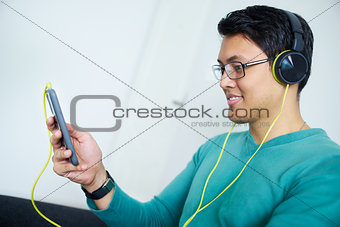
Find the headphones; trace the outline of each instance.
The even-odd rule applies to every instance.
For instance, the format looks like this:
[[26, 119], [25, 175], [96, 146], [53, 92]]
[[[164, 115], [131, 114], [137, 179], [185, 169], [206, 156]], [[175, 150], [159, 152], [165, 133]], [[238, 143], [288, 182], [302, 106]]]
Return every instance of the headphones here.
[[300, 22], [298, 18], [292, 13], [288, 11], [284, 11], [288, 18], [294, 35], [294, 40], [293, 45], [291, 50], [285, 50], [275, 57], [272, 67], [272, 72], [274, 77], [276, 81], [283, 85], [288, 84], [295, 84], [301, 82], [306, 76], [308, 69], [308, 62], [305, 56], [301, 52], [304, 47], [304, 41], [302, 37], [303, 33], [302, 27]]

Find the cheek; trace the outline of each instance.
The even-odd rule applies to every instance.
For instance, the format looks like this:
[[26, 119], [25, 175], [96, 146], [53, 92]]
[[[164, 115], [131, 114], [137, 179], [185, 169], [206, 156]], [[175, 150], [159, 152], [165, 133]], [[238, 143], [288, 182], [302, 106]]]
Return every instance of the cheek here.
[[268, 72], [268, 67], [266, 72], [264, 69], [262, 72], [264, 71], [267, 73], [257, 74], [249, 74], [248, 79], [246, 76], [239, 81], [238, 86], [243, 95], [245, 105], [250, 106], [257, 106], [255, 107], [271, 105], [272, 103], [277, 101], [278, 97], [277, 96], [277, 91], [282, 89], [282, 85], [279, 84], [274, 78], [270, 72]]

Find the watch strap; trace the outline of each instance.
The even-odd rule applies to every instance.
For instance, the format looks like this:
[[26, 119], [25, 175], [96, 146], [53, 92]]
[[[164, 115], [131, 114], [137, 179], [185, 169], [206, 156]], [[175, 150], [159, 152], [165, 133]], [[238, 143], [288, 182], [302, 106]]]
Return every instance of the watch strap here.
[[84, 192], [87, 198], [94, 199], [92, 200], [97, 200], [102, 198], [111, 191], [114, 186], [114, 182], [113, 178], [110, 175], [108, 171], [106, 171], [107, 175], [107, 179], [104, 183], [100, 188], [96, 190], [91, 193], [89, 193], [86, 189], [81, 186], [81, 188]]

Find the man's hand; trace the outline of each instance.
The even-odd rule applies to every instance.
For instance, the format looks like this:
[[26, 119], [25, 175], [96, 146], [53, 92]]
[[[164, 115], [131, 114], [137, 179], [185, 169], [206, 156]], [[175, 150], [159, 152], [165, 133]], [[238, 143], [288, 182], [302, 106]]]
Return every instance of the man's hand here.
[[60, 176], [66, 177], [72, 181], [80, 184], [90, 193], [102, 186], [107, 177], [106, 172], [101, 160], [102, 158], [102, 153], [96, 142], [90, 134], [86, 132], [81, 132], [76, 130], [69, 124], [66, 124], [79, 162], [79, 166], [74, 166], [69, 159], [72, 154], [71, 150], [67, 150], [62, 144], [62, 132], [58, 129], [56, 121], [54, 117], [49, 117], [46, 123], [48, 128], [52, 132], [51, 141], [50, 141], [53, 147], [54, 155], [52, 158], [54, 165], [53, 170]]

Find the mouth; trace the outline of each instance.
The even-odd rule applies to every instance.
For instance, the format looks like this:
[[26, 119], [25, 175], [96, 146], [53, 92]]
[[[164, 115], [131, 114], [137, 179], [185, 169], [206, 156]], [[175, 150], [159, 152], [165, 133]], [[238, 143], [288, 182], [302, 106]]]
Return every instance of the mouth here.
[[242, 96], [231, 95], [227, 95], [227, 101], [229, 106], [232, 106], [241, 101], [243, 98]]

